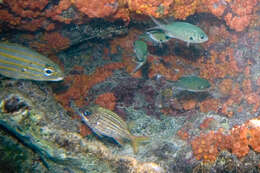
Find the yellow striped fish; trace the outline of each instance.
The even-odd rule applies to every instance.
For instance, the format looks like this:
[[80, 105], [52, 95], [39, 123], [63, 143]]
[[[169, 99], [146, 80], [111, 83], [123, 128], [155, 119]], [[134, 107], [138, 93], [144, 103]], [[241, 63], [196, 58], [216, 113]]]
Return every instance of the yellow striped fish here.
[[58, 65], [46, 57], [33, 50], [14, 43], [2, 42], [0, 42], [0, 74], [10, 78], [21, 79], [27, 79], [41, 81], [58, 81], [63, 80], [64, 76], [64, 74]]
[[125, 121], [120, 118], [117, 114], [109, 110], [99, 106], [95, 106], [90, 108], [90, 111], [86, 111], [83, 113], [79, 113], [81, 117], [85, 124], [89, 126], [97, 135], [102, 136], [106, 136], [111, 137], [117, 141], [118, 143], [122, 145], [124, 141], [131, 141], [134, 153], [138, 153], [138, 143], [142, 141], [148, 140], [148, 137], [144, 136], [135, 136], [131, 134]]

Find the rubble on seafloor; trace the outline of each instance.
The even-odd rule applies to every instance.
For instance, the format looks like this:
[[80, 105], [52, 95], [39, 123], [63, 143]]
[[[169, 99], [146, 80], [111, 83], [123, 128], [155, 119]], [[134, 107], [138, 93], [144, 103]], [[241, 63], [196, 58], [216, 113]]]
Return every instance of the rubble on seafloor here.
[[[143, 110], [138, 110], [133, 106], [126, 107], [122, 105], [117, 107], [125, 112], [129, 124], [132, 123], [131, 132], [136, 135], [142, 135], [149, 136], [150, 140], [140, 145], [139, 153], [134, 155], [129, 144], [122, 146], [105, 139], [93, 138], [84, 138], [79, 132], [80, 121], [71, 117], [55, 100], [51, 94], [50, 88], [46, 85], [25, 81], [14, 81], [5, 80], [1, 82], [1, 94], [0, 98], [1, 104], [1, 119], [0, 124], [2, 137], [1, 146], [4, 152], [1, 162], [12, 161], [11, 167], [26, 171], [43, 171], [60, 172], [64, 171], [77, 172], [167, 172], [197, 172], [213, 170], [230, 171], [234, 171], [238, 170], [242, 171], [253, 170], [257, 171], [257, 167], [259, 160], [259, 155], [252, 150], [242, 160], [231, 154], [229, 149], [221, 151], [220, 150], [214, 162], [199, 162], [194, 156], [197, 152], [193, 151], [189, 143], [194, 140], [193, 136], [197, 136], [202, 132], [214, 131], [218, 129], [224, 129], [223, 132], [228, 133], [231, 120], [225, 117], [212, 113], [205, 114], [205, 113], [194, 112], [187, 116], [174, 117], [162, 115], [159, 117], [148, 116]], [[214, 143], [207, 144], [201, 143], [197, 147], [207, 147], [202, 150], [205, 158], [209, 145], [215, 146]], [[188, 133], [187, 139], [180, 131]], [[216, 154], [209, 151], [208, 155]], [[204, 121], [210, 118], [212, 121]], [[256, 124], [256, 128], [260, 128]]]
[[[122, 154], [118, 151], [113, 152], [113, 148], [120, 150], [118, 146], [107, 147], [101, 142], [95, 140], [89, 141], [78, 133], [78, 128], [79, 122], [70, 118], [70, 117], [62, 108], [59, 104], [57, 104], [49, 92], [48, 87], [45, 86], [42, 88], [35, 84], [22, 81], [14, 82], [6, 81], [2, 82], [0, 99], [1, 101], [1, 119], [0, 123], [1, 131], [1, 164], [6, 163], [5, 167], [1, 167], [1, 172], [9, 168], [18, 169], [24, 172], [44, 172], [48, 171], [53, 172], [61, 172], [65, 171], [74, 172], [114, 172], [122, 169], [126, 172], [138, 172], [140, 171], [163, 172], [163, 168], [151, 161], [139, 161], [133, 157], [133, 153], [129, 150], [129, 146], [126, 147], [126, 154]], [[12, 105], [8, 104], [12, 101]]]

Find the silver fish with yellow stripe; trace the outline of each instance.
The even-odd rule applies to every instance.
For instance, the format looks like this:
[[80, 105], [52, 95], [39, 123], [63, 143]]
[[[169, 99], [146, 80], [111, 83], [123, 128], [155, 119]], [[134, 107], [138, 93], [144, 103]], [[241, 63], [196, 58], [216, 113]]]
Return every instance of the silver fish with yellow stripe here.
[[46, 57], [37, 52], [33, 50], [17, 44], [13, 43], [4, 42], [0, 42], [0, 74], [10, 78], [21, 79], [25, 79], [41, 81], [58, 81], [63, 80], [64, 76], [63, 72], [58, 65]]
[[161, 30], [170, 38], [175, 38], [183, 41], [187, 43], [188, 47], [190, 43], [202, 43], [208, 41], [208, 37], [204, 31], [202, 29], [195, 25], [185, 22], [176, 22], [166, 23], [168, 24], [161, 23], [154, 18], [155, 17], [150, 16], [153, 21], [157, 26], [149, 29], [157, 29]]
[[102, 136], [106, 136], [111, 137], [117, 141], [118, 143], [122, 145], [125, 141], [131, 141], [134, 153], [138, 153], [138, 143], [142, 141], [148, 140], [148, 137], [144, 136], [136, 136], [132, 135], [128, 129], [128, 126], [124, 120], [120, 118], [117, 114], [109, 110], [99, 106], [94, 106], [89, 109], [90, 110], [83, 112], [85, 113], [79, 113], [81, 117], [85, 124], [91, 128], [97, 135]]

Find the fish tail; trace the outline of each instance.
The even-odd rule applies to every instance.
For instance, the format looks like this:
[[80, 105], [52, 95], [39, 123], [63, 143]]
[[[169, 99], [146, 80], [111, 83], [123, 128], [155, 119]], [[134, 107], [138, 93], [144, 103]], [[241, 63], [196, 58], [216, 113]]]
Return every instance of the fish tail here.
[[138, 151], [139, 142], [140, 144], [141, 142], [149, 140], [149, 137], [145, 136], [131, 136], [131, 144], [133, 148], [134, 153], [136, 154]]

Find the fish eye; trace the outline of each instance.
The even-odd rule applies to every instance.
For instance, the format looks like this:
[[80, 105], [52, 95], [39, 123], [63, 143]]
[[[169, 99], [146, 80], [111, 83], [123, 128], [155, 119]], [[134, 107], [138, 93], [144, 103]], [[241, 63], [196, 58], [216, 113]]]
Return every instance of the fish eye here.
[[189, 40], [193, 40], [193, 37], [190, 37]]
[[200, 39], [201, 37], [202, 41], [204, 39], [204, 35], [201, 35]]
[[28, 70], [26, 68], [22, 68], [21, 71], [22, 72], [26, 72]]
[[51, 68], [44, 68], [44, 70], [45, 76], [49, 76], [53, 74], [54, 70]]
[[92, 114], [91, 113], [90, 111], [85, 111], [83, 112], [84, 116], [88, 116]]
[[166, 39], [170, 39], [170, 37], [166, 35], [165, 37]]

